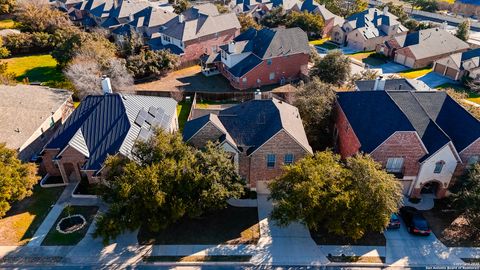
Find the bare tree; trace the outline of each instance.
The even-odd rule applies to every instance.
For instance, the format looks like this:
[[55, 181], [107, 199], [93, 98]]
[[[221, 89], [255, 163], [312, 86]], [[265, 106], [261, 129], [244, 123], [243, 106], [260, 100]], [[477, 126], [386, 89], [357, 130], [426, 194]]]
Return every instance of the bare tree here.
[[66, 68], [64, 72], [66, 76], [74, 85], [76, 89], [76, 95], [81, 99], [88, 95], [100, 94], [102, 93], [101, 84], [101, 76], [102, 74], [100, 66], [97, 62], [90, 58], [79, 57], [75, 57], [72, 61]]
[[133, 92], [134, 79], [130, 72], [126, 68], [124, 59], [114, 58], [110, 60], [110, 64], [107, 70], [105, 70], [105, 75], [110, 77], [112, 83], [112, 87], [115, 92], [120, 92], [124, 93]]

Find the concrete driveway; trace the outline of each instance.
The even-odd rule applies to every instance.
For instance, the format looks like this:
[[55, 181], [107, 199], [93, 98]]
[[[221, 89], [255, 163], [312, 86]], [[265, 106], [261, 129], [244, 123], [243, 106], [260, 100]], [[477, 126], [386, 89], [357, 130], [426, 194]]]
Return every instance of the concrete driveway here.
[[377, 68], [381, 69], [383, 74], [391, 74], [396, 73], [409, 69], [409, 68], [400, 64], [393, 62], [389, 62], [372, 68]]
[[443, 84], [449, 83], [453, 84], [457, 84], [459, 83], [455, 81], [441, 75], [437, 73], [434, 72], [430, 72], [425, 75], [417, 79], [421, 81], [422, 81], [426, 84], [431, 88], [435, 88]]
[[433, 233], [429, 236], [418, 236], [408, 233], [405, 224], [401, 219], [401, 228], [397, 230], [389, 230], [385, 231], [385, 236], [387, 241], [386, 250], [386, 263], [395, 266], [407, 265], [412, 266], [459, 266], [465, 264], [462, 260], [453, 254], [444, 244], [439, 241]]

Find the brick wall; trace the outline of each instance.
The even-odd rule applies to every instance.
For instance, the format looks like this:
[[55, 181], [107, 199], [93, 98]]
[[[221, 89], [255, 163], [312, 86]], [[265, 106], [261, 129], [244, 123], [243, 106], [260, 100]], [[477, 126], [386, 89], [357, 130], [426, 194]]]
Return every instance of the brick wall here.
[[53, 161], [55, 157], [59, 152], [59, 150], [50, 149], [46, 149], [43, 153], [42, 160], [42, 165], [45, 169], [47, 173], [53, 176], [61, 176], [61, 174], [59, 170], [55, 165]]
[[[301, 53], [293, 55], [277, 57], [271, 59], [271, 64], [269, 65], [266, 60], [265, 60], [242, 77], [238, 78], [232, 76], [229, 72], [224, 69], [222, 64], [220, 64], [220, 70], [224, 76], [228, 79], [234, 88], [242, 90], [260, 87], [261, 86], [275, 84], [279, 84], [283, 78], [285, 82], [288, 82], [300, 78], [302, 72], [308, 64], [309, 56], [310, 55]], [[270, 73], [275, 73], [274, 79], [270, 81]], [[243, 82], [244, 78], [246, 78], [247, 82]], [[257, 79], [260, 79], [260, 83], [258, 83]]]
[[480, 156], [480, 139], [475, 142], [459, 153], [462, 163], [458, 164], [454, 174], [456, 177], [460, 176], [464, 173], [467, 168], [469, 159], [473, 156]]
[[415, 132], [408, 131], [410, 132], [396, 132], [386, 140], [376, 149], [370, 153], [373, 158], [384, 166], [386, 165], [388, 158], [396, 157], [400, 157], [404, 158], [404, 168], [403, 172], [404, 176], [417, 176], [420, 168], [419, 159], [427, 153], [422, 147], [422, 143]]
[[337, 134], [336, 143], [336, 149], [340, 154], [344, 158], [351, 156], [355, 154], [359, 151], [361, 145], [359, 141], [347, 119], [346, 116], [341, 108], [337, 102], [335, 109], [335, 119], [336, 117], [335, 126]]
[[[43, 164], [48, 174], [55, 176], [62, 176], [65, 182], [80, 181], [81, 177], [80, 169], [86, 161], [85, 156], [73, 148], [68, 146], [67, 149], [61, 154], [61, 158], [58, 162], [58, 168], [54, 165], [53, 159], [59, 152], [59, 150], [53, 150], [45, 149], [43, 157]], [[72, 178], [68, 179], [69, 175]], [[73, 175], [70, 174], [73, 173]]]
[[[284, 159], [285, 154], [294, 154], [294, 162], [295, 162], [304, 157], [308, 153], [286, 132], [282, 130], [276, 135], [250, 156], [250, 165], [249, 169], [250, 173], [249, 181], [251, 188], [256, 187], [256, 181], [264, 181], [271, 180], [281, 175], [283, 171]], [[276, 154], [276, 163], [274, 168], [267, 168], [267, 159], [266, 161], [267, 154]]]
[[181, 62], [187, 62], [191, 61], [198, 60], [201, 55], [206, 54], [212, 54], [212, 47], [216, 46], [218, 52], [218, 46], [224, 45], [229, 43], [235, 37], [240, 33], [240, 29], [230, 29], [222, 32], [219, 32], [217, 37], [215, 34], [201, 37], [197, 39], [186, 41], [184, 44], [185, 48], [185, 52], [181, 57]]
[[208, 141], [214, 141], [219, 139], [219, 137], [223, 135], [223, 132], [218, 129], [215, 125], [210, 122], [208, 122], [204, 127], [197, 132], [188, 142], [195, 146], [196, 147], [200, 148], [204, 146], [205, 146]]

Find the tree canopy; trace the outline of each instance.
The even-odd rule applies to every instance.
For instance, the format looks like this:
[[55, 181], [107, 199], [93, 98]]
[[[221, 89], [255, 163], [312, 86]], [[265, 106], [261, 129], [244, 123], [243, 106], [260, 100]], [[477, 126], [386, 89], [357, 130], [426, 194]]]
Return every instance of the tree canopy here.
[[216, 210], [226, 207], [226, 200], [233, 197], [240, 197], [243, 191], [244, 184], [240, 177], [237, 173], [229, 155], [213, 143], [208, 143], [204, 149], [198, 150], [184, 143], [179, 134], [171, 134], [158, 129], [149, 140], [137, 142], [134, 148], [132, 160], [114, 156], [107, 159], [105, 173], [105, 184], [102, 188], [101, 195], [104, 200], [110, 204], [109, 210], [99, 218], [95, 235], [103, 237], [105, 244], [125, 230], [135, 230], [143, 225], [151, 231], [158, 231], [184, 217], [197, 217], [207, 212]]
[[340, 50], [332, 50], [327, 53], [328, 54], [316, 63], [310, 72], [311, 77], [317, 76], [321, 80], [327, 83], [338, 85], [340, 85], [346, 81], [350, 75], [351, 70], [350, 61], [348, 57], [344, 55]]
[[47, 0], [24, 0], [20, 2], [16, 8], [16, 18], [21, 25], [23, 31], [32, 32], [46, 32], [51, 34], [58, 30], [72, 25], [66, 13], [52, 7]]
[[13, 12], [16, 6], [16, 0], [0, 0], [0, 14], [8, 14]]
[[322, 16], [318, 14], [310, 13], [306, 11], [300, 12], [293, 11], [289, 13], [286, 17], [285, 25], [290, 28], [291, 27], [298, 27], [305, 31], [310, 38], [316, 38], [321, 37], [324, 25], [324, 21]]
[[173, 4], [174, 12], [177, 14], [179, 14], [183, 12], [192, 6], [188, 0], [178, 0]]
[[0, 143], [0, 218], [2, 218], [10, 208], [12, 203], [31, 195], [33, 186], [37, 183], [38, 179], [36, 175], [37, 169], [35, 165], [31, 163], [22, 163], [17, 157], [16, 150], [8, 149], [4, 143]]
[[345, 162], [341, 161], [339, 156], [330, 151], [318, 152], [313, 156], [308, 156], [292, 165], [285, 168], [285, 174], [270, 183], [271, 197], [276, 203], [271, 215], [281, 226], [297, 221], [304, 223], [312, 230], [325, 229], [334, 234], [346, 236], [355, 240], [359, 239], [368, 231], [380, 232], [385, 229], [390, 219], [390, 215], [398, 210], [402, 200], [401, 185], [393, 176], [382, 169], [380, 164], [375, 162], [369, 155], [359, 155], [348, 158]]
[[466, 219], [470, 227], [475, 230], [476, 233], [480, 232], [480, 164], [476, 163], [470, 167], [464, 175], [456, 182], [458, 183], [454, 188], [458, 189], [458, 192], [454, 193], [452, 197], [453, 197], [454, 207], [461, 212]]
[[180, 61], [178, 56], [172, 53], [168, 50], [158, 50], [154, 51], [150, 50], [141, 50], [138, 54], [129, 56], [127, 59], [127, 67], [133, 74], [136, 79], [160, 77], [164, 75], [169, 71], [173, 70], [179, 65]]
[[330, 122], [332, 110], [336, 97], [336, 93], [333, 85], [321, 82], [318, 78], [314, 77], [311, 81], [305, 84], [301, 84], [298, 88], [295, 94], [295, 99], [294, 104], [298, 109], [302, 119], [309, 142], [313, 149], [317, 150], [326, 148], [330, 143], [331, 138], [330, 133]]
[[249, 29], [249, 28], [253, 28], [258, 30], [262, 27], [253, 19], [253, 17], [243, 13], [237, 16], [241, 26], [241, 32], [243, 32]]
[[458, 25], [457, 32], [456, 30], [455, 36], [464, 41], [466, 41], [469, 39], [470, 31], [470, 20], [468, 19]]

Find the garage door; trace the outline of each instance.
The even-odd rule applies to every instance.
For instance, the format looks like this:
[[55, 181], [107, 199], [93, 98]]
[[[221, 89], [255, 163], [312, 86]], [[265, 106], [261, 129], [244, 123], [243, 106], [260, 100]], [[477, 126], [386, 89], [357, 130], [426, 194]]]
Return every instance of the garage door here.
[[415, 62], [416, 61], [412, 58], [408, 57], [406, 57], [405, 62], [405, 66], [413, 68], [412, 67], [414, 66]]
[[457, 74], [457, 70], [456, 70], [452, 68], [448, 67], [445, 75], [453, 80], [457, 79], [455, 78]]
[[398, 54], [396, 54], [395, 58], [395, 62], [396, 62], [403, 65], [405, 62], [405, 56]]
[[258, 194], [270, 194], [270, 192], [268, 188], [268, 181], [258, 181], [256, 184], [256, 190]]
[[437, 63], [435, 66], [434, 72], [438, 73], [442, 75], [443, 75], [445, 70], [445, 66]]

